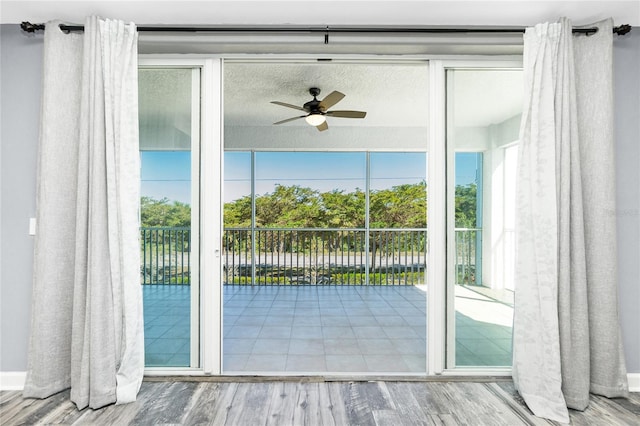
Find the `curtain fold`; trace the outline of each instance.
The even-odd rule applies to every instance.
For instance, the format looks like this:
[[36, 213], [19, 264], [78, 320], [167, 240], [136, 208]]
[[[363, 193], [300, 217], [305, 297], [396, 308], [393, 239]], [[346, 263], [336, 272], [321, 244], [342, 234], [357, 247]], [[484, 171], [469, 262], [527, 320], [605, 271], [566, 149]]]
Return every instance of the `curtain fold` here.
[[[584, 170], [583, 174], [584, 224], [588, 310], [588, 329], [590, 345], [590, 360], [588, 389], [593, 393], [609, 397], [625, 396], [628, 391], [627, 375], [618, 312], [618, 297], [616, 205], [614, 120], [613, 93], [613, 21], [610, 19], [596, 24], [599, 29], [598, 33], [589, 37], [579, 37], [574, 40], [578, 113], [578, 126], [581, 149], [580, 160]], [[576, 407], [589, 404], [586, 386], [576, 402]], [[573, 383], [567, 378], [566, 394], [572, 395]]]
[[71, 386], [71, 399], [80, 409], [134, 401], [141, 384], [144, 369], [142, 303], [142, 295], [139, 283], [139, 174], [137, 88], [137, 32], [133, 24], [90, 17], [86, 21], [84, 35], [62, 34], [56, 22], [48, 23], [45, 35], [45, 64], [41, 126], [37, 205], [38, 230], [35, 243], [32, 327], [25, 396], [43, 398]]
[[626, 375], [617, 315], [616, 235], [615, 226], [615, 169], [613, 137], [612, 58], [612, 20], [598, 23], [598, 34], [590, 36], [572, 36], [570, 20], [562, 19], [559, 23], [538, 25], [527, 29], [524, 38], [525, 102], [520, 134], [516, 227], [516, 277], [513, 375], [518, 390], [536, 415], [565, 423], [569, 421], [567, 407], [582, 410], [589, 405], [589, 391], [611, 397], [626, 395]]

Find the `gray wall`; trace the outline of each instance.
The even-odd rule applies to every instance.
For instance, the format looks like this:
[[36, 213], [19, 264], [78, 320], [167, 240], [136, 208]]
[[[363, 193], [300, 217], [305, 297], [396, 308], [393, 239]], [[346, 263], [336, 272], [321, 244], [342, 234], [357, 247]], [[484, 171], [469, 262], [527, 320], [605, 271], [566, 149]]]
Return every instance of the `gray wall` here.
[[615, 130], [617, 165], [617, 206], [616, 213], [618, 229], [618, 247], [620, 318], [625, 347], [628, 372], [640, 373], [640, 27], [634, 27], [631, 33], [623, 37], [614, 37]]
[[27, 365], [26, 361], [31, 305], [33, 237], [28, 235], [29, 218], [35, 215], [36, 158], [38, 139], [42, 66], [43, 37], [25, 36], [17, 25], [0, 25], [0, 76], [1, 80], [0, 91], [1, 98], [0, 135], [1, 146], [0, 157], [1, 216], [0, 241], [0, 371], [25, 371]]
[[[28, 234], [28, 218], [35, 215], [35, 183], [42, 58], [42, 36], [30, 37], [23, 35], [16, 25], [2, 25], [0, 34], [1, 50], [1, 171], [1, 234], [0, 307], [1, 311], [0, 348], [0, 371], [25, 371], [29, 328], [33, 240]], [[618, 165], [618, 208], [616, 212], [619, 226], [620, 313], [629, 373], [640, 373], [640, 262], [640, 73], [640, 28], [635, 28], [629, 36], [615, 39], [616, 129]]]

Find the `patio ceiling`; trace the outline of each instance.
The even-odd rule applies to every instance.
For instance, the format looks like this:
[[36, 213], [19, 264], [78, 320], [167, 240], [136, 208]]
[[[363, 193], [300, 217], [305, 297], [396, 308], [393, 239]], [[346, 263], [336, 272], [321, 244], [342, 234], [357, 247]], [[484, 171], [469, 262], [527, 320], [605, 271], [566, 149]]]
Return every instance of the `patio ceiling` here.
[[[366, 119], [328, 119], [329, 126], [366, 127], [425, 127], [428, 105], [428, 69], [424, 64], [402, 65], [364, 63], [314, 62], [299, 63], [230, 63], [225, 65], [225, 124], [232, 126], [271, 126], [273, 122], [303, 114], [302, 112], [271, 104], [270, 101], [277, 100], [300, 106], [312, 99], [308, 88], [315, 87], [322, 89], [319, 100], [334, 90], [344, 93], [346, 97], [331, 109], [340, 110], [349, 109], [367, 111]], [[303, 119], [284, 126], [308, 126]]]
[[[225, 148], [230, 149], [372, 149], [388, 149], [390, 139], [395, 149], [422, 150], [426, 144], [429, 105], [428, 68], [425, 62], [395, 63], [344, 61], [308, 61], [290, 62], [227, 62], [224, 69]], [[502, 122], [517, 115], [521, 106], [522, 78], [521, 73], [509, 71], [485, 73], [476, 70], [457, 73], [453, 90], [468, 102], [455, 104], [454, 111], [456, 127], [484, 127]], [[294, 109], [271, 104], [274, 99], [299, 106], [312, 99], [308, 92], [310, 87], [321, 88], [320, 100], [335, 89], [347, 96], [332, 109], [353, 109], [367, 112], [365, 119], [328, 118], [329, 131], [320, 133], [301, 119], [277, 126], [271, 124], [277, 121], [305, 114]]]

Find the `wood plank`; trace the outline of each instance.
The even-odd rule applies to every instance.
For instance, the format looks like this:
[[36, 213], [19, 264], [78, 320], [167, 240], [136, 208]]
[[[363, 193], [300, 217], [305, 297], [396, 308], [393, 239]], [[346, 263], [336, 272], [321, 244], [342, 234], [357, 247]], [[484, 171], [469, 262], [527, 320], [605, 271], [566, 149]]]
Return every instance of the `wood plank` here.
[[452, 414], [448, 414], [444, 413], [446, 414], [441, 414], [429, 415], [430, 424], [441, 426], [459, 426], [460, 424]]
[[225, 409], [225, 407], [221, 407], [221, 389], [225, 385], [218, 383], [198, 383], [192, 398], [192, 403], [187, 409], [183, 418], [180, 424], [193, 425], [197, 425], [212, 424], [217, 414], [218, 410]]
[[19, 397], [13, 398], [4, 403], [0, 407], [0, 424], [5, 424], [19, 414], [20, 412], [28, 409], [29, 404], [32, 404], [36, 402], [35, 400], [27, 400], [20, 395]]
[[155, 424], [178, 424], [183, 417], [186, 409], [197, 385], [197, 383], [192, 382], [175, 382], [167, 384], [169, 386], [158, 387], [153, 393], [158, 396], [149, 395], [149, 399], [142, 405], [131, 422], [138, 425]]
[[493, 383], [495, 384], [485, 384], [488, 390], [498, 397], [506, 409], [507, 408], [512, 411], [513, 414], [518, 417], [523, 424], [535, 425], [539, 425], [541, 426], [551, 424], [551, 422], [533, 415], [513, 386], [505, 388], [499, 384]]
[[215, 416], [212, 423], [216, 425], [231, 424], [227, 422], [230, 410], [233, 406], [233, 400], [238, 390], [239, 383], [229, 383], [222, 386], [220, 390], [221, 397], [216, 405]]
[[[575, 410], [568, 410], [572, 424], [579, 425], [604, 424], [640, 425], [640, 398], [636, 404], [632, 398], [617, 398], [609, 399], [601, 396], [591, 395], [591, 399], [589, 407], [583, 412]], [[529, 423], [538, 425], [549, 424], [558, 424], [555, 422], [551, 422], [533, 415], [522, 398], [516, 390], [513, 382], [505, 382], [501, 383], [490, 384], [486, 385], [498, 393], [500, 389], [504, 393], [502, 400], [516, 411], [518, 405]]]
[[352, 382], [341, 384], [341, 392], [343, 396], [343, 401], [348, 420], [348, 424], [361, 425], [367, 425], [374, 424], [375, 420], [371, 412], [371, 408], [368, 403], [365, 396], [361, 390], [361, 385]]
[[636, 415], [617, 403], [603, 397], [591, 395], [589, 406], [583, 411], [569, 410], [572, 424], [577, 426], [597, 424], [601, 424], [611, 426], [619, 426], [640, 425], [640, 416]]
[[[73, 423], [73, 421], [81, 415], [81, 411], [77, 409], [77, 406], [70, 400], [68, 399], [63, 401], [57, 406], [52, 410], [46, 413], [40, 418], [38, 422], [42, 424], [66, 423], [68, 424]], [[71, 421], [67, 421], [68, 419], [72, 419]]]
[[[236, 425], [255, 425], [263, 423], [268, 411], [269, 389], [274, 384], [266, 383], [257, 383], [253, 384], [247, 383], [243, 383], [238, 386], [244, 392], [238, 392], [234, 401], [234, 405], [229, 414], [229, 424]], [[242, 399], [237, 398], [239, 394], [245, 395]]]
[[319, 388], [322, 386], [326, 386], [326, 384], [310, 383], [306, 383], [301, 386], [295, 404], [293, 416], [293, 425], [317, 425], [322, 424], [323, 414], [322, 416], [321, 410], [325, 409], [321, 404]]
[[12, 410], [8, 415], [7, 420], [8, 424], [35, 424], [49, 412], [65, 401], [69, 399], [69, 391], [67, 390], [53, 395], [45, 399], [23, 398], [23, 403]]
[[407, 424], [416, 425], [423, 425], [429, 419], [411, 391], [411, 389], [415, 385], [402, 382], [389, 382], [386, 385], [391, 397], [394, 402], [397, 411], [401, 417], [405, 420]]
[[[246, 383], [239, 383], [236, 387], [235, 392], [233, 392], [233, 396], [230, 402], [226, 407], [226, 416], [224, 424], [235, 425], [240, 425], [239, 420], [242, 415], [242, 411], [246, 409], [250, 409], [246, 404], [247, 395], [250, 390], [250, 386], [247, 386]], [[259, 383], [256, 383], [255, 386], [259, 385]]]
[[300, 384], [297, 388], [295, 393], [290, 393], [288, 398], [291, 398], [291, 425], [317, 424], [319, 420], [319, 412], [320, 408], [319, 403], [319, 398], [317, 388], [319, 384]]
[[325, 425], [344, 425], [348, 424], [348, 417], [346, 408], [344, 402], [344, 397], [342, 394], [342, 383], [327, 383], [319, 385], [319, 396], [320, 414], [321, 420], [320, 424]]
[[132, 423], [136, 417], [142, 411], [149, 405], [156, 401], [167, 397], [166, 390], [170, 387], [170, 383], [147, 383], [143, 382], [136, 401], [129, 404], [108, 406], [97, 410], [86, 409], [80, 412], [70, 413], [70, 416], [59, 420], [63, 424], [99, 424], [125, 424]]
[[615, 398], [609, 399], [602, 397], [596, 397], [601, 399], [603, 403], [614, 405], [616, 405], [634, 415], [640, 417], [640, 398], [634, 403], [633, 398]]
[[402, 426], [410, 424], [403, 418], [393, 409], [382, 410], [381, 408], [377, 410], [373, 410], [372, 413], [376, 426]]
[[271, 386], [271, 390], [267, 413], [264, 424], [277, 426], [284, 425], [290, 425], [294, 424], [293, 414], [296, 394], [301, 391], [301, 383], [296, 383], [298, 384], [282, 382], [283, 383], [275, 383]]
[[638, 405], [640, 405], [640, 392], [630, 392], [628, 397], [627, 400], [628, 400], [632, 403]]
[[378, 382], [372, 382], [362, 383], [357, 386], [364, 399], [366, 399], [368, 405], [371, 410], [395, 410], [395, 405], [392, 400], [385, 382], [376, 381]]
[[3, 394], [10, 394], [5, 397], [0, 405], [0, 424], [4, 424], [6, 419], [8, 419], [12, 417], [16, 414], [15, 410], [20, 410], [24, 406], [25, 402], [21, 392], [12, 391], [10, 392], [3, 392]]
[[451, 414], [451, 407], [443, 396], [444, 394], [444, 383], [419, 383], [414, 386], [410, 386], [411, 392], [418, 403], [426, 415], [430, 415]]
[[0, 392], [0, 409], [1, 409], [3, 405], [22, 396], [22, 393], [18, 391], [4, 391]]
[[503, 394], [493, 391], [491, 384], [480, 383], [467, 384], [471, 390], [469, 395], [477, 394], [482, 400], [479, 408], [477, 408], [479, 413], [478, 418], [487, 422], [492, 422], [495, 424], [501, 424], [507, 426], [518, 423], [531, 425], [544, 424], [549, 424], [545, 421], [541, 422], [526, 410], [521, 410], [511, 406], [503, 397]]

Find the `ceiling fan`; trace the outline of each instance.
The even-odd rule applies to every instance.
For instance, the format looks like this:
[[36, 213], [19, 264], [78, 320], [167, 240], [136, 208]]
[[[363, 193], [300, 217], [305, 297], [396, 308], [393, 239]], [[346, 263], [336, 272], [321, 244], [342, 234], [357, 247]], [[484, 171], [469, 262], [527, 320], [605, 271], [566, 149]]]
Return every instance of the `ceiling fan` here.
[[316, 98], [320, 93], [320, 88], [310, 88], [309, 93], [313, 96], [313, 100], [305, 103], [302, 107], [278, 101], [270, 101], [274, 104], [306, 112], [307, 114], [287, 119], [273, 123], [275, 125], [281, 124], [302, 118], [309, 124], [316, 127], [320, 131], [328, 130], [328, 125], [326, 121], [326, 117], [358, 118], [365, 118], [366, 112], [360, 111], [342, 110], [328, 111], [328, 109], [335, 105], [345, 97], [343, 93], [336, 91], [332, 92], [320, 101]]

